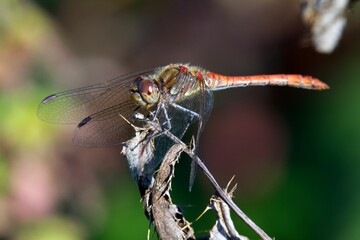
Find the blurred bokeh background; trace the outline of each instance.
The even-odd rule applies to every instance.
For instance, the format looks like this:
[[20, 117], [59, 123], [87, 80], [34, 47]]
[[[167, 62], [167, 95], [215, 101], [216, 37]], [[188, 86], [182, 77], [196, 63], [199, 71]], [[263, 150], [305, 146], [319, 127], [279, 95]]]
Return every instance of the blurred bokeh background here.
[[[144, 239], [147, 233], [148, 223], [143, 213], [140, 195], [127, 167], [127, 163], [120, 154], [121, 148], [97, 149], [76, 147], [70, 142], [74, 126], [46, 124], [36, 118], [36, 109], [41, 100], [51, 93], [105, 81], [122, 74], [175, 62], [191, 63], [219, 73], [230, 75], [247, 75], [271, 73], [297, 73], [315, 76], [330, 85], [331, 90], [320, 92], [278, 87], [265, 87], [233, 89], [215, 93], [215, 106], [201, 139], [201, 156], [223, 187], [234, 174], [238, 184], [235, 199], [241, 209], [271, 236], [281, 239], [358, 239], [360, 231], [360, 8], [356, 4], [348, 13], [348, 23], [338, 47], [332, 55], [320, 55], [302, 41], [306, 31], [301, 21], [298, 1], [281, 0], [253, 1], [209, 0], [184, 1], [96, 0], [85, 1], [77, 0], [0, 0], [0, 239]], [[213, 189], [200, 172], [197, 177], [193, 192], [188, 193], [189, 160], [183, 160], [178, 166], [173, 187], [174, 201], [182, 206], [188, 220], [193, 221], [205, 208]], [[208, 213], [193, 225], [199, 237], [211, 228], [215, 217], [214, 213]], [[258, 238], [241, 220], [236, 220], [238, 231], [254, 240]]]

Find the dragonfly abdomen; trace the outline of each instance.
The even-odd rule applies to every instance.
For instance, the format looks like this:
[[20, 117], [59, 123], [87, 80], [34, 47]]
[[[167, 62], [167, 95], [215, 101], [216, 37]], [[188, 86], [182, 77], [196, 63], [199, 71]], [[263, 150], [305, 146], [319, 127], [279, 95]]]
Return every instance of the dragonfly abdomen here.
[[235, 87], [260, 86], [270, 85], [281, 86], [288, 86], [308, 89], [321, 90], [330, 88], [326, 84], [317, 79], [310, 76], [296, 75], [279, 74], [273, 75], [266, 75], [244, 76], [224, 76], [219, 74], [211, 73], [210, 71], [207, 75], [206, 85], [213, 90], [218, 90]]

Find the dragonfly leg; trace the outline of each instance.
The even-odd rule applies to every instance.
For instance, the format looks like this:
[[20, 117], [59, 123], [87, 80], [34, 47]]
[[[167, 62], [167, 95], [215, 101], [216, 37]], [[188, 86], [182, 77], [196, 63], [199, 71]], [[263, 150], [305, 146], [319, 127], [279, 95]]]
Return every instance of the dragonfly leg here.
[[165, 106], [164, 105], [163, 103], [161, 106], [161, 107], [164, 113], [166, 121], [165, 120], [164, 126], [165, 124], [165, 129], [162, 130], [169, 131], [171, 128], [171, 124], [170, 119], [168, 115], [168, 112]]
[[198, 119], [199, 119], [200, 115], [199, 117], [199, 114], [189, 109], [175, 103], [171, 103], [172, 106], [177, 109], [184, 112], [189, 114]]
[[[161, 104], [160, 108], [162, 109], [165, 117], [165, 121], [164, 123], [160, 123], [159, 126], [161, 127], [161, 131], [157, 131], [159, 132], [153, 134], [151, 137], [154, 138], [158, 137], [165, 134], [166, 136], [169, 131], [170, 133], [171, 128], [171, 124], [170, 119], [168, 115], [168, 112], [164, 104]], [[151, 125], [153, 125], [156, 120], [157, 120], [158, 123], [158, 118], [154, 118], [156, 119], [149, 119], [146, 121]]]
[[182, 139], [182, 138], [186, 132], [188, 128], [193, 121], [194, 117], [198, 120], [200, 119], [200, 115], [194, 111], [191, 110], [175, 103], [171, 103], [172, 106], [180, 111], [184, 112], [190, 115], [191, 117], [190, 121], [187, 122], [186, 124], [187, 124], [185, 128], [184, 127], [185, 131], [182, 133], [183, 134], [178, 137], [181, 139]]
[[[150, 140], [165, 134], [166, 135], [171, 129], [171, 123], [170, 118], [168, 114], [168, 112], [164, 104], [159, 104], [158, 108], [155, 110], [151, 112], [149, 116], [144, 116], [142, 113], [136, 112], [133, 113], [133, 118], [139, 121], [144, 122], [152, 126], [156, 125], [161, 127], [160, 131], [153, 132], [151, 133], [145, 138], [142, 140]], [[163, 123], [159, 123], [159, 118], [157, 117], [159, 113], [159, 109], [162, 109], [163, 112], [165, 117], [165, 121]]]
[[[140, 141], [134, 146], [132, 150], [133, 150], [138, 147], [138, 145], [144, 142], [146, 142], [147, 145], [151, 140], [164, 134], [167, 135], [167, 132], [168, 130], [162, 128], [158, 121], [158, 119], [154, 119], [154, 120], [148, 116], [146, 116], [143, 114], [138, 112], [134, 112], [132, 115], [133, 120], [137, 120], [137, 121], [146, 123], [146, 125], [151, 126], [155, 129], [152, 130], [147, 132], [149, 133]], [[138, 128], [141, 130], [146, 128], [147, 127], [143, 128]]]
[[[194, 118], [199, 121], [198, 127], [196, 135], [195, 144], [195, 153], [198, 154], [198, 147], [199, 145], [200, 135], [203, 125], [202, 119], [199, 113], [196, 112], [179, 105], [175, 103], [172, 103], [172, 106], [177, 109], [186, 113], [190, 115], [191, 117], [190, 121], [188, 121], [185, 129], [186, 129], [179, 138], [182, 139], [183, 136], [190, 125], [193, 121]], [[197, 166], [195, 161], [192, 161], [191, 166], [190, 176], [189, 185], [189, 191], [191, 191], [193, 184], [194, 183], [197, 170]]]

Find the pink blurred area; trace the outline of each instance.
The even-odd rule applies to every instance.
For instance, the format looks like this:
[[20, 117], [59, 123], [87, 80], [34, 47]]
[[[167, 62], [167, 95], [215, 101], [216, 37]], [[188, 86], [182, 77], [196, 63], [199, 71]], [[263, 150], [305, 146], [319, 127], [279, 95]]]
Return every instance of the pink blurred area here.
[[54, 179], [54, 173], [51, 172], [49, 168], [35, 160], [29, 159], [23, 156], [18, 158], [12, 167], [10, 182], [11, 191], [9, 200], [13, 215], [17, 219], [24, 221], [35, 218], [39, 218], [52, 212], [56, 202], [58, 191]]

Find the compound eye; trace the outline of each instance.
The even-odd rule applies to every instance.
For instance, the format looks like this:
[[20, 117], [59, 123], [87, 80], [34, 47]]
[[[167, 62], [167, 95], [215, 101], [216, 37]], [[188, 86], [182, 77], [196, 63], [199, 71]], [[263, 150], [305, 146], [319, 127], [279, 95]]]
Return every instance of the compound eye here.
[[157, 86], [154, 82], [148, 79], [142, 79], [142, 80], [137, 82], [137, 90], [144, 102], [149, 106], [151, 106], [157, 103], [159, 99], [160, 94]]
[[149, 95], [153, 93], [157, 87], [153, 81], [145, 79], [140, 80], [137, 85], [138, 87], [138, 91], [141, 95], [143, 94], [145, 94]]

